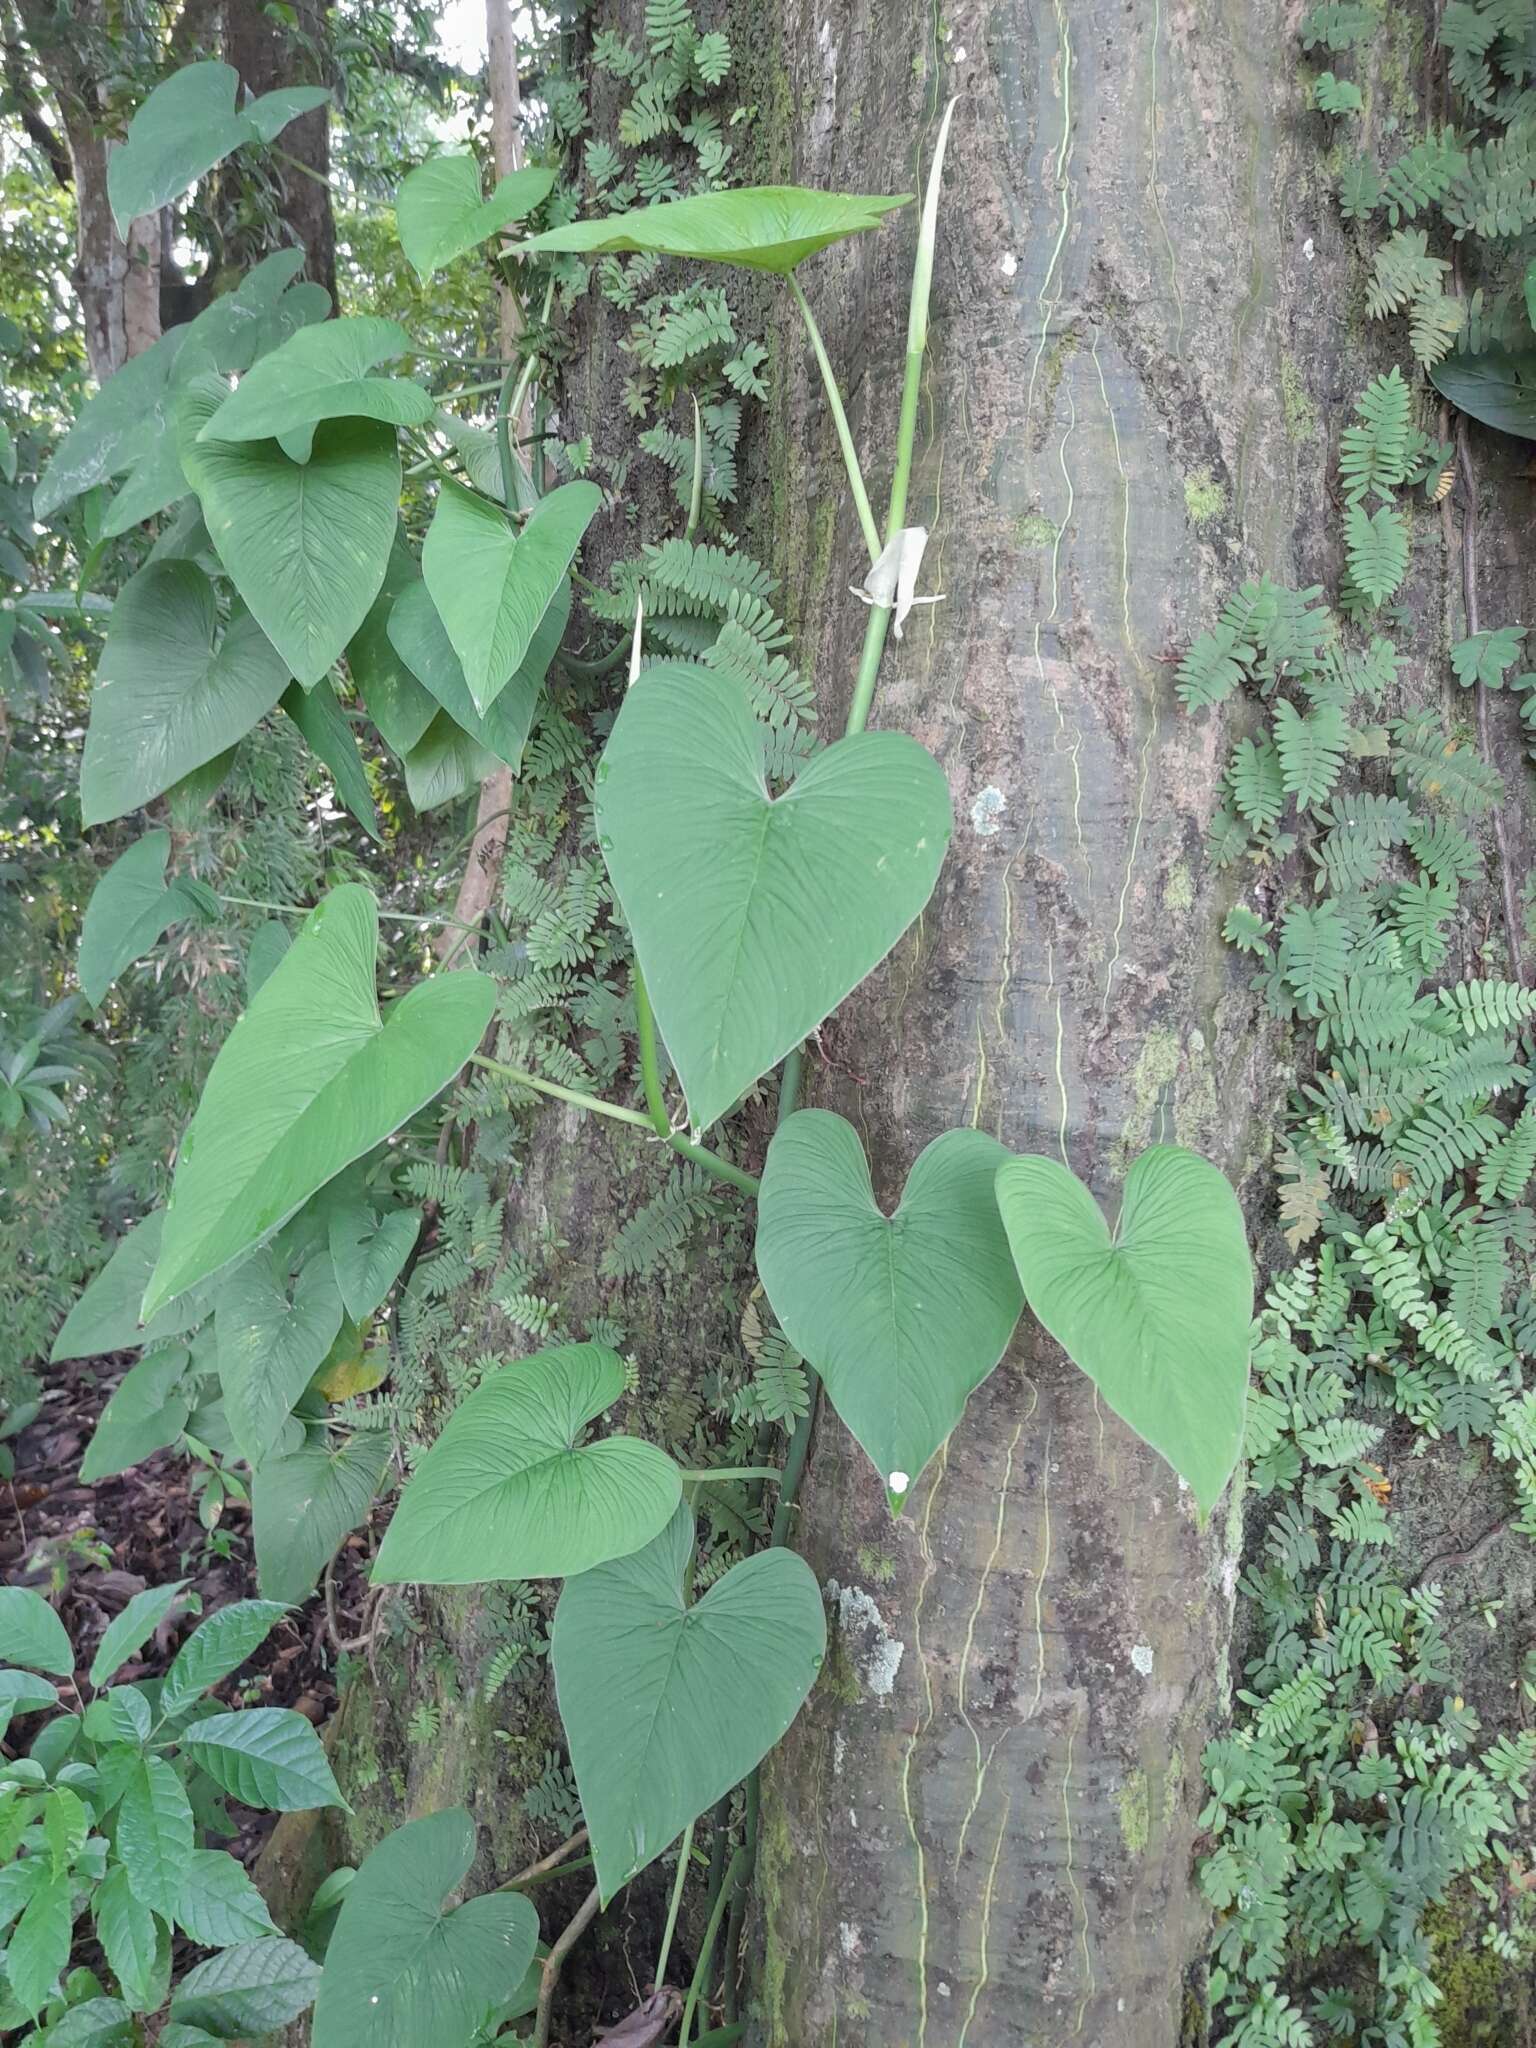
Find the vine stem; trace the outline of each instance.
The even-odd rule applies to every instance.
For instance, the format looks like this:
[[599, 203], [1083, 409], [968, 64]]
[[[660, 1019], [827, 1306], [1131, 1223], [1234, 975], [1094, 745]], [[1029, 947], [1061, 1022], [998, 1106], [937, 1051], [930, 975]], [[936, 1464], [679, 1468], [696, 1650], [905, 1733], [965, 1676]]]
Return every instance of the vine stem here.
[[881, 551], [881, 541], [847, 418], [839, 386], [817, 323], [794, 272], [790, 270], [786, 279], [790, 292], [801, 315], [822, 379], [837, 435], [850, 488], [871, 562], [877, 559]]
[[728, 1902], [732, 1899], [745, 1869], [745, 1849], [737, 1848], [709, 1916], [684, 2008], [678, 2036], [679, 2048], [688, 2048], [695, 2013], [709, 1968], [714, 1946]]
[[655, 1989], [660, 1992], [664, 1984], [692, 1850], [695, 1821], [690, 1820], [682, 1835], [677, 1870], [670, 1898], [668, 1912], [653, 1978]]
[[600, 1891], [595, 1885], [551, 1948], [542, 1968], [532, 2043], [532, 2048], [548, 2048], [554, 2000], [564, 1962], [568, 1954], [597, 1913], [600, 1906]]
[[589, 1837], [589, 1830], [583, 1825], [556, 1848], [544, 1856], [530, 1863], [506, 1880], [498, 1888], [503, 1890], [518, 1887], [555, 1869], [586, 1843]]

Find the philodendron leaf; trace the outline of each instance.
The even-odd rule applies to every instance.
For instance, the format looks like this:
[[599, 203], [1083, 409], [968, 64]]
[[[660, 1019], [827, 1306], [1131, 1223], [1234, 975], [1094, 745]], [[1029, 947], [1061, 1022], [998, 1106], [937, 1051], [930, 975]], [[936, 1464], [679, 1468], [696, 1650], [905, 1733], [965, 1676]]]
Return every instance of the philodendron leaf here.
[[275, 441], [233, 442], [200, 439], [194, 431], [206, 416], [206, 402], [184, 414], [183, 466], [200, 501], [212, 542], [238, 591], [295, 678], [307, 688], [319, 682], [361, 625], [381, 587], [396, 535], [401, 469], [395, 430], [383, 422], [357, 418], [323, 421], [315, 430], [311, 457], [302, 464], [291, 460]]
[[1111, 1408], [1188, 1482], [1202, 1515], [1209, 1514], [1237, 1463], [1242, 1439], [1249, 1368], [1253, 1273], [1241, 1209], [1224, 1174], [1197, 1154], [1163, 1145], [1142, 1153], [1127, 1175], [1118, 1224], [1112, 1232], [1091, 1192], [1057, 1160], [1016, 1156], [998, 1169], [997, 1200], [1027, 1302], [1038, 1319], [1096, 1385]]
[[756, 1260], [768, 1298], [787, 1337], [821, 1374], [832, 1405], [878, 1469], [896, 1506], [961, 1417], [967, 1396], [999, 1363], [1024, 1301], [994, 1194], [995, 1175], [1009, 1155], [1000, 1143], [978, 1130], [949, 1130], [929, 1144], [912, 1167], [899, 1207], [887, 1218], [875, 1200], [863, 1147], [852, 1124], [822, 1110], [802, 1110], [781, 1123], [769, 1148], [759, 1199]]
[[439, 709], [436, 700], [424, 689], [392, 642], [388, 628], [395, 602], [421, 579], [409, 552], [399, 545], [393, 550], [381, 591], [346, 650], [348, 668], [374, 723], [390, 748], [403, 758], [421, 740]]
[[809, 1693], [825, 1653], [825, 1617], [816, 1578], [801, 1557], [785, 1547], [764, 1550], [739, 1562], [690, 1606], [688, 1584], [694, 1537], [692, 1513], [682, 1506], [642, 1551], [573, 1577], [562, 1592], [551, 1637], [559, 1707], [591, 1840], [599, 1887], [605, 1902], [670, 1844], [685, 1826], [749, 1774], [786, 1731]]
[[252, 1522], [260, 1588], [271, 1599], [297, 1604], [305, 1599], [348, 1533], [365, 1521], [389, 1460], [392, 1440], [387, 1430], [359, 1430], [336, 1443], [322, 1430], [314, 1430], [299, 1451], [264, 1461], [252, 1481]]
[[374, 1583], [457, 1584], [570, 1575], [642, 1547], [664, 1526], [679, 1501], [681, 1484], [677, 1465], [653, 1444], [618, 1434], [578, 1448], [582, 1429], [625, 1392], [625, 1370], [615, 1353], [594, 1343], [562, 1345], [501, 1368], [462, 1401], [404, 1489], [373, 1569]]
[[324, 1360], [342, 1324], [343, 1305], [329, 1256], [311, 1257], [292, 1274], [287, 1246], [281, 1238], [250, 1256], [224, 1283], [219, 1292], [215, 1316], [219, 1378], [230, 1428], [240, 1455], [255, 1469], [277, 1446], [295, 1404]]
[[146, 834], [123, 853], [98, 881], [85, 913], [76, 970], [82, 990], [93, 1006], [99, 1006], [119, 975], [159, 940], [172, 923], [197, 913], [193, 897], [177, 881], [167, 885], [163, 877], [171, 842], [170, 834], [162, 830]]
[[366, 769], [350, 725], [328, 677], [320, 680], [310, 691], [293, 683], [280, 700], [284, 711], [298, 727], [310, 748], [331, 772], [336, 794], [372, 839], [379, 843], [382, 836]]
[[101, 1271], [93, 1278], [66, 1318], [49, 1353], [51, 1363], [158, 1344], [191, 1328], [207, 1310], [201, 1296], [188, 1295], [145, 1327], [139, 1320], [139, 1308], [160, 1253], [165, 1212], [157, 1209], [124, 1236]]
[[328, 1180], [395, 1130], [446, 1085], [478, 1043], [494, 1008], [495, 984], [468, 968], [419, 982], [380, 1016], [375, 986], [379, 914], [372, 893], [357, 883], [336, 889], [310, 914], [286, 955], [262, 985], [216, 1058], [196, 1114], [181, 1146], [158, 1261], [141, 1311], [147, 1316], [273, 1232]]
[[104, 1407], [79, 1469], [82, 1483], [92, 1484], [127, 1470], [180, 1438], [193, 1406], [183, 1384], [191, 1358], [185, 1346], [172, 1346], [148, 1354], [125, 1373]]
[[371, 1316], [387, 1296], [417, 1240], [423, 1220], [419, 1209], [398, 1209], [381, 1217], [362, 1199], [335, 1208], [328, 1219], [328, 1240], [331, 1260], [347, 1314], [358, 1323]]
[[319, 1985], [322, 1970], [297, 1944], [280, 1937], [266, 1937], [218, 1952], [195, 1966], [177, 1985], [171, 2006], [172, 2020], [227, 2041], [257, 2040], [288, 2024], [311, 2005]]
[[130, 222], [173, 201], [237, 147], [254, 142], [271, 142], [291, 120], [329, 101], [326, 87], [290, 87], [264, 95], [239, 112], [236, 103], [240, 80], [233, 66], [208, 61], [183, 67], [157, 86], [132, 117], [125, 142], [111, 152], [108, 162], [108, 195], [119, 233], [126, 236]]
[[597, 771], [595, 806], [599, 841], [631, 932], [656, 1016], [697, 1128], [711, 1125], [761, 1075], [811, 1032], [884, 957], [923, 909], [936, 880], [952, 828], [949, 789], [941, 767], [915, 740], [896, 732], [860, 733], [817, 754], [782, 796], [770, 794], [763, 759], [764, 734], [741, 695], [701, 669], [661, 663], [644, 671], [627, 695]]
[[1428, 367], [1430, 381], [1440, 393], [1470, 417], [1490, 427], [1527, 440], [1536, 440], [1536, 350], [1489, 349], [1478, 355], [1453, 355]]
[[762, 187], [706, 193], [601, 219], [551, 229], [517, 246], [520, 254], [549, 253], [607, 254], [642, 253], [725, 262], [784, 275], [807, 257], [848, 235], [876, 227], [887, 212], [910, 204], [911, 195], [877, 196], [837, 194], [797, 187]]
[[423, 548], [425, 583], [459, 661], [475, 711], [483, 715], [519, 669], [602, 500], [597, 485], [575, 481], [561, 486], [538, 501], [518, 535], [504, 510], [453, 484], [443, 484]]
[[190, 560], [151, 562], [128, 581], [115, 604], [91, 695], [90, 718], [81, 765], [80, 792], [83, 823], [95, 825], [135, 810], [235, 744], [276, 705], [289, 681], [289, 667], [248, 612], [238, 606], [220, 640], [216, 600], [208, 577]]
[[401, 247], [424, 283], [435, 272], [497, 232], [525, 218], [547, 197], [555, 182], [555, 171], [544, 167], [529, 167], [500, 179], [489, 199], [482, 198], [479, 165], [471, 155], [445, 155], [430, 160], [406, 175], [396, 195], [396, 217]]
[[515, 771], [519, 768], [547, 672], [568, 623], [571, 601], [569, 580], [563, 579], [536, 629], [520, 665], [483, 716], [476, 710], [459, 660], [425, 582], [418, 581], [399, 595], [389, 615], [388, 636], [394, 649], [427, 691], [468, 735]]
[[392, 320], [371, 315], [335, 319], [298, 331], [254, 366], [198, 433], [203, 441], [243, 442], [277, 437], [331, 418], [364, 417], [398, 426], [421, 424], [432, 417], [436, 402], [414, 381], [369, 375], [375, 365], [410, 352], [412, 344], [404, 328]]
[[408, 796], [416, 811], [424, 813], [459, 798], [496, 771], [499, 759], [443, 711], [438, 711], [416, 744], [402, 757]]
[[369, 1853], [347, 1889], [330, 1943], [312, 2023], [312, 2048], [420, 2048], [435, 2041], [442, 2048], [468, 2048], [493, 2012], [512, 1996], [533, 1957], [540, 1927], [532, 1901], [514, 1891], [493, 1891], [448, 1909], [446, 1900], [462, 1886], [475, 1855], [475, 1827], [467, 1811], [455, 1808], [405, 1823]]

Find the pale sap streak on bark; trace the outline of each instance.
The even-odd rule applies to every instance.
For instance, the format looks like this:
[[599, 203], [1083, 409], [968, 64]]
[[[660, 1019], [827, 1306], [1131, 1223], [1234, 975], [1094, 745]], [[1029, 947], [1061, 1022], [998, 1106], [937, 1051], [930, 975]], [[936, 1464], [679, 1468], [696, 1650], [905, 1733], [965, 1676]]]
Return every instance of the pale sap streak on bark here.
[[1130, 567], [1130, 479], [1126, 470], [1116, 417], [1109, 396], [1099, 351], [1099, 329], [1094, 329], [1091, 354], [1110, 431], [1123, 504], [1119, 539], [1122, 638], [1141, 687], [1140, 695], [1150, 695], [1151, 716], [1140, 754], [1136, 803], [1100, 1012], [1100, 1024], [1107, 1024], [1115, 973], [1120, 961], [1128, 901], [1146, 815], [1146, 801], [1160, 725], [1160, 705], [1156, 682], [1148, 693], [1146, 665], [1136, 641], [1131, 608]]
[[999, 1488], [993, 1547], [981, 1574], [965, 1634], [959, 1669], [958, 1709], [973, 1744], [976, 1774], [972, 1795], [959, 1831], [952, 1866], [953, 1873], [958, 1876], [970, 1824], [980, 1802], [985, 1775], [980, 1737], [968, 1711], [967, 1685], [976, 1627], [991, 1574], [1002, 1546], [1014, 1454], [1025, 1426], [1038, 1404], [1038, 1390], [1032, 1387], [1034, 1399], [1029, 1410], [1018, 1424], [1007, 1448], [1003, 1478]]
[[933, 1511], [947, 1468], [948, 1441], [940, 1451], [939, 1465], [926, 1499], [918, 1539], [924, 1569], [914, 1613], [914, 1657], [921, 1673], [924, 1692], [924, 1715], [910, 1736], [903, 1761], [900, 1785], [902, 1808], [916, 1860], [919, 1937], [918, 1955], [919, 2015], [918, 2048], [926, 2048], [928, 1999], [927, 1968], [929, 1917], [925, 1850], [917, 1829], [911, 1799], [911, 1771], [915, 1752], [930, 1730], [936, 1712], [931, 1675], [922, 1648], [922, 1616], [928, 1588], [938, 1569], [929, 1536]]
[[968, 2033], [989, 1975], [988, 1942], [997, 1870], [1011, 1812], [1012, 1796], [1010, 1791], [1004, 1799], [998, 1833], [984, 1888], [979, 1938], [979, 1975], [972, 1989], [965, 2016], [957, 2039], [956, 2048], [965, 2048]]
[[1078, 1931], [1084, 1966], [1084, 1979], [1073, 2035], [1081, 2034], [1087, 2004], [1098, 1987], [1089, 1943], [1087, 1906], [1074, 1870], [1074, 1835], [1069, 1794], [1073, 1767], [1073, 1752], [1081, 1709], [1074, 1705], [1073, 1719], [1069, 1727], [1061, 1792], [1066, 1845], [1065, 1876], [1073, 1897], [1078, 1916]]
[[1043, 1595], [1050, 1564], [1051, 1546], [1050, 1488], [1051, 1450], [1054, 1421], [1053, 1416], [1048, 1419], [1042, 1466], [1040, 1498], [1042, 1525], [1042, 1544], [1041, 1559], [1036, 1578], [1034, 1609], [1034, 1621], [1037, 1655], [1035, 1691], [1026, 1719], [1032, 1720], [1038, 1712], [1042, 1698], [1046, 1656], [1043, 1628]]

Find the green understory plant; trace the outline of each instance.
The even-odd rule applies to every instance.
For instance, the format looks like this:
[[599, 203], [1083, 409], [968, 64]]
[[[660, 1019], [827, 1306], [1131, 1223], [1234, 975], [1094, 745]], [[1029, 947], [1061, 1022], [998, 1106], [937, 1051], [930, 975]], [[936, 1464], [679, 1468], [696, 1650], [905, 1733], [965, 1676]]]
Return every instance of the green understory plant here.
[[[0, 1762], [0, 1928], [5, 1972], [0, 2031], [20, 2030], [21, 2040], [89, 2048], [128, 2048], [157, 2015], [158, 2040], [178, 2048], [266, 2033], [308, 2010], [321, 1976], [314, 1959], [279, 1931], [261, 1895], [234, 1854], [206, 1842], [235, 1832], [223, 1801], [279, 1812], [344, 1805], [317, 1734], [301, 1713], [279, 1708], [218, 1709], [207, 1695], [253, 1654], [288, 1610], [279, 1603], [248, 1599], [213, 1612], [185, 1639], [162, 1679], [113, 1683], [185, 1602], [182, 1582], [138, 1592], [106, 1628], [82, 1679], [64, 1626], [42, 1595], [18, 1586], [0, 1593], [0, 1720], [14, 1747], [20, 1722], [31, 1736], [26, 1751]], [[106, 1971], [69, 1966], [78, 1920], [91, 1928]], [[211, 1952], [172, 1979], [172, 1944], [184, 1940]]]
[[[296, 931], [266, 927], [251, 941], [245, 1004], [179, 1144], [170, 1198], [122, 1244], [61, 1331], [56, 1357], [139, 1347], [87, 1459], [91, 1474], [178, 1440], [250, 1468], [258, 1567], [264, 1592], [294, 1597], [372, 1501], [395, 1435], [390, 1396], [369, 1402], [374, 1321], [415, 1252], [429, 1205], [440, 1237], [395, 1302], [400, 1350], [430, 1360], [445, 1296], [477, 1273], [495, 1273], [497, 1302], [537, 1345], [533, 1357], [476, 1359], [429, 1445], [402, 1446], [410, 1470], [373, 1567], [375, 1586], [563, 1582], [548, 1644], [596, 1884], [540, 1970], [531, 2039], [546, 2043], [561, 1956], [595, 1911], [680, 1840], [669, 1926], [676, 1924], [695, 1823], [750, 1778], [814, 1683], [826, 1647], [821, 1595], [811, 1571], [785, 1543], [819, 1388], [867, 1452], [898, 1514], [1029, 1306], [1209, 1513], [1240, 1450], [1253, 1280], [1238, 1204], [1221, 1173], [1166, 1146], [1133, 1166], [1117, 1226], [1064, 1167], [1014, 1156], [974, 1132], [940, 1136], [916, 1164], [899, 1210], [876, 1205], [861, 1144], [846, 1120], [797, 1107], [801, 1045], [897, 944], [927, 905], [947, 851], [950, 793], [940, 765], [908, 735], [867, 729], [893, 614], [921, 600], [908, 497], [936, 239], [943, 117], [917, 237], [899, 421], [886, 519], [878, 529], [828, 354], [795, 274], [802, 261], [907, 202], [790, 189], [707, 189], [572, 221], [543, 173], [480, 195], [478, 172], [449, 158], [411, 174], [401, 192], [402, 235], [418, 269], [450, 259], [543, 207], [554, 217], [511, 252], [534, 351], [505, 369], [492, 434], [447, 414], [441, 396], [384, 368], [412, 355], [404, 329], [382, 319], [320, 319], [282, 271], [252, 273], [246, 321], [161, 343], [158, 365], [131, 365], [89, 404], [56, 458], [55, 492], [126, 471], [117, 518], [160, 528], [107, 624], [81, 785], [89, 820], [100, 822], [213, 787], [230, 748], [253, 723], [281, 710], [333, 773], [337, 793], [370, 830], [379, 828], [350, 722], [354, 691], [420, 808], [468, 792], [498, 762], [539, 782], [538, 746], [576, 749], [581, 729], [551, 699], [564, 678], [604, 705], [602, 753], [585, 768], [596, 860], [537, 872], [555, 850], [532, 804], [510, 830], [509, 894], [527, 941], [378, 994], [379, 905], [362, 882], [332, 887]], [[634, 293], [663, 262], [743, 266], [781, 279], [807, 325], [870, 557], [870, 609], [844, 735], [827, 746], [814, 733], [815, 696], [782, 654], [769, 580], [751, 561], [698, 535], [729, 497], [736, 402], [691, 388], [682, 529], [590, 589], [573, 564], [604, 501], [588, 454], [523, 467], [510, 425], [558, 345], [546, 323], [594, 258], [609, 297]], [[590, 1432], [632, 1387], [617, 1332], [551, 1342], [555, 1312], [531, 1284], [534, 1246], [503, 1264], [499, 1205], [479, 1168], [425, 1155], [411, 1127], [469, 1063], [476, 1117], [492, 1126], [532, 1100], [550, 1098], [639, 1130], [675, 1157], [676, 1208], [757, 1203], [759, 1277], [778, 1330], [758, 1328], [760, 1391], [738, 1432], [770, 1445], [763, 1425], [794, 1419], [784, 1466]], [[366, 2007], [393, 2039], [461, 2047], [510, 2016], [538, 1936], [528, 1902], [501, 1892], [442, 1913], [464, 1877], [474, 1831], [460, 1813], [402, 1829], [369, 1859], [344, 1897], [314, 2019], [315, 2048], [342, 2048]], [[223, 899], [168, 869], [169, 834], [153, 829], [112, 867], [80, 967], [103, 991], [169, 925], [222, 915]], [[637, 405], [670, 408], [685, 363], [750, 387], [723, 297], [689, 282], [645, 316]], [[586, 988], [584, 1063], [619, 1081], [632, 1027], [644, 1107], [597, 1092], [553, 1034], [511, 1058], [575, 965], [628, 962], [622, 1007], [605, 979]], [[719, 39], [658, 8], [634, 119], [724, 61]], [[778, 1067], [779, 1121], [760, 1180], [731, 1155], [732, 1108]], [[740, 1493], [735, 1550], [698, 1570], [699, 1526], [733, 1512], [729, 1488], [776, 1486], [773, 1527]], [[712, 1889], [715, 1940], [751, 1874], [755, 1803]], [[626, 629], [596, 661], [563, 646], [579, 590], [594, 621]], [[400, 1912], [399, 1940], [359, 1931], [370, 1898]], [[709, 1987], [709, 1942], [694, 1965], [683, 2038]], [[145, 406], [158, 406], [169, 431], [145, 437]]]
[[[1526, 1050], [1536, 994], [1516, 981], [1453, 979], [1450, 924], [1484, 870], [1476, 836], [1504, 792], [1466, 726], [1402, 698], [1399, 647], [1362, 598], [1352, 559], [1342, 620], [1311, 591], [1246, 583], [1180, 666], [1179, 691], [1194, 712], [1243, 693], [1261, 718], [1232, 754], [1211, 856], [1255, 885], [1226, 917], [1225, 938], [1251, 961], [1265, 1006], [1308, 1050], [1276, 1151], [1280, 1221], [1298, 1262], [1272, 1280], [1257, 1324], [1245, 1443], [1250, 1488], [1269, 1505], [1258, 1557], [1240, 1581], [1250, 1616], [1236, 1730], [1207, 1749], [1202, 1888], [1218, 1915], [1213, 1991], [1231, 2048], [1305, 2048], [1335, 2041], [1426, 2048], [1441, 2040], [1426, 1916], [1462, 1878], [1481, 1901], [1484, 1946], [1514, 1962], [1534, 1952], [1515, 1829], [1536, 1761], [1532, 1730], [1478, 1746], [1478, 1718], [1456, 1693], [1440, 1618], [1446, 1589], [1398, 1566], [1384, 1441], [1394, 1428], [1475, 1448], [1512, 1529], [1536, 1536], [1536, 1404], [1522, 1367], [1535, 1330], [1528, 1267], [1536, 1236], [1526, 1195], [1536, 1163]], [[1340, 451], [1346, 512], [1369, 493], [1390, 507], [1413, 473], [1410, 391], [1396, 371], [1368, 386]], [[1476, 635], [1451, 650], [1457, 681], [1513, 667], [1520, 635]]]

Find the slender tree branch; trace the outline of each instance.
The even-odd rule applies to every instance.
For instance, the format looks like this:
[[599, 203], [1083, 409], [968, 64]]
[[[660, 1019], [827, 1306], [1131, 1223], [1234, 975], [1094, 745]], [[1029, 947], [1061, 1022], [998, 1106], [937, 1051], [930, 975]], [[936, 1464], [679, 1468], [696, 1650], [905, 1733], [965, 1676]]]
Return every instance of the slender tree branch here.
[[600, 1896], [598, 1888], [594, 1887], [551, 1948], [542, 1968], [532, 2048], [548, 2048], [553, 2005], [565, 1959], [599, 1910]]

